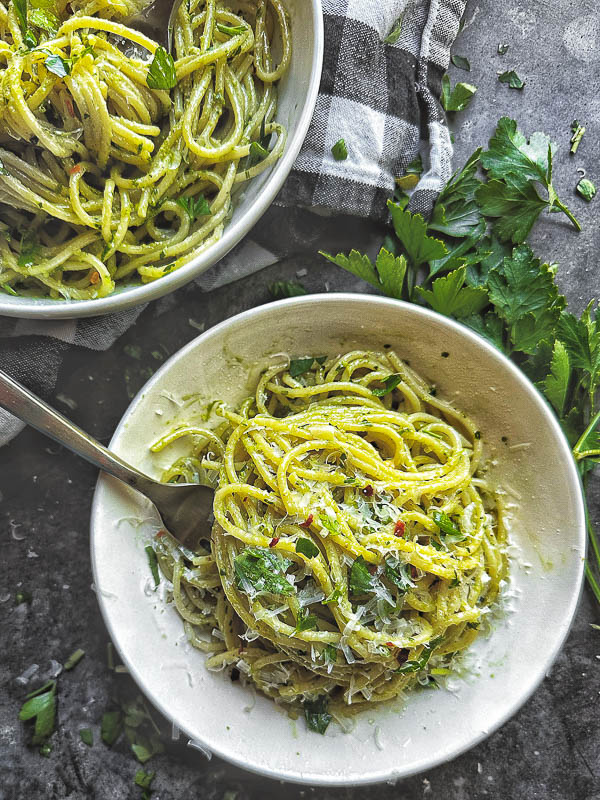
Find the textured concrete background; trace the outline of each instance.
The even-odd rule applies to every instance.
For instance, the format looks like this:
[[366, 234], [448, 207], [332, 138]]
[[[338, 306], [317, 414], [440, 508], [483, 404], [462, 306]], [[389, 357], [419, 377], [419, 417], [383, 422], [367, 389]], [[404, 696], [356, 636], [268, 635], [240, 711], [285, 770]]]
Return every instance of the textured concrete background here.
[[[0, 524], [3, 552], [0, 564], [0, 616], [2, 652], [0, 659], [0, 800], [51, 798], [137, 798], [142, 792], [132, 784], [138, 766], [123, 740], [110, 750], [99, 742], [99, 720], [114, 694], [137, 694], [128, 677], [110, 672], [106, 665], [107, 637], [92, 589], [88, 542], [88, 522], [95, 470], [29, 429], [0, 451]], [[544, 130], [560, 144], [555, 175], [560, 198], [571, 206], [585, 227], [578, 235], [556, 214], [539, 225], [534, 238], [540, 254], [561, 264], [559, 279], [574, 309], [600, 293], [598, 269], [600, 196], [588, 206], [573, 193], [580, 166], [600, 185], [600, 17], [595, 0], [532, 0], [514, 1], [480, 0], [471, 4], [455, 52], [471, 58], [471, 75], [452, 69], [453, 80], [468, 80], [479, 87], [471, 109], [455, 119], [457, 167], [475, 147], [486, 142], [498, 118], [505, 113], [516, 118], [524, 131]], [[586, 589], [570, 637], [547, 679], [518, 715], [485, 742], [451, 763], [396, 785], [354, 790], [323, 790], [284, 785], [254, 777], [215, 759], [209, 762], [180, 743], [167, 743], [168, 753], [154, 758], [147, 767], [157, 772], [153, 796], [159, 800], [268, 800], [272, 798], [364, 799], [525, 800], [600, 800], [600, 679], [600, 633], [589, 626], [600, 621], [600, 615]], [[64, 365], [55, 404], [96, 437], [107, 442], [131, 397], [163, 359], [198, 334], [188, 319], [207, 327], [242, 310], [268, 301], [267, 284], [307, 268], [303, 283], [314, 292], [342, 289], [369, 291], [366, 286], [313, 255], [320, 246], [335, 250], [363, 246], [373, 238], [375, 227], [345, 219], [325, 221], [306, 216], [300, 234], [308, 254], [294, 255], [299, 242], [289, 242], [290, 257], [255, 277], [205, 295], [192, 286], [148, 307], [137, 324], [107, 353], [73, 353]], [[40, 665], [40, 673], [52, 671], [51, 659], [61, 663], [79, 646], [88, 654], [75, 670], [60, 678], [58, 729], [52, 738], [53, 751], [47, 760], [26, 746], [26, 732], [16, 718], [24, 692], [13, 680], [34, 662]], [[577, 116], [588, 128], [576, 158], [568, 154], [570, 123]], [[496, 72], [514, 68], [528, 84], [521, 93], [498, 83]], [[286, 212], [272, 210], [262, 224], [285, 231]], [[13, 597], [19, 586], [32, 592], [33, 604], [15, 607]], [[88, 749], [77, 736], [81, 727], [92, 727], [96, 744]], [[511, 45], [506, 56], [496, 55], [499, 41]], [[127, 352], [131, 343], [142, 347], [138, 360]], [[65, 397], [77, 404], [73, 409], [64, 405]], [[594, 516], [600, 517], [600, 503], [594, 503]]]

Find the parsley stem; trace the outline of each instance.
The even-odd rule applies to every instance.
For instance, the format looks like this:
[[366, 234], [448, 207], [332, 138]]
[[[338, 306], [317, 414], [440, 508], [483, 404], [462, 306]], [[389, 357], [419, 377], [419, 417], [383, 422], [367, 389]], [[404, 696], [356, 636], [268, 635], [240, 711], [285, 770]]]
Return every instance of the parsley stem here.
[[589, 434], [596, 428], [600, 421], [600, 409], [592, 418], [588, 425], [580, 437], [573, 449], [573, 453], [576, 460], [577, 461], [588, 456], [592, 452], [595, 454], [595, 451], [586, 451], [582, 454], [581, 449]]
[[586, 560], [585, 565], [585, 571], [586, 577], [591, 588], [597, 600], [600, 604], [600, 586], [596, 580], [592, 572], [588, 562]]
[[561, 210], [569, 219], [573, 224], [577, 231], [581, 231], [581, 225], [570, 210], [557, 198], [555, 199], [554, 206]]

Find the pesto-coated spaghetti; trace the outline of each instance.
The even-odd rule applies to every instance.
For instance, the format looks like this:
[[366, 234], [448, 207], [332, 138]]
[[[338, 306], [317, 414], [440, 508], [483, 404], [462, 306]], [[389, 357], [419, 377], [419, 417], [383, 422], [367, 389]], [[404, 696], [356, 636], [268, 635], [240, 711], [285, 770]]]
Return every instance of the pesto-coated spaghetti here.
[[471, 419], [433, 395], [422, 379], [391, 351], [384, 353], [354, 351], [336, 359], [302, 359], [268, 369], [259, 380], [255, 396], [247, 399], [238, 411], [216, 408], [223, 421], [214, 429], [179, 427], [151, 447], [156, 452], [185, 436], [191, 449], [164, 474], [164, 481], [211, 481], [216, 487], [213, 534], [194, 554], [181, 548], [164, 532], [158, 534], [155, 545], [162, 570], [173, 585], [173, 598], [190, 642], [208, 654], [209, 669], [233, 667], [244, 672], [262, 692], [278, 701], [304, 707], [309, 726], [322, 732], [330, 719], [396, 697], [417, 682], [423, 684], [450, 671], [453, 657], [473, 642], [506, 574], [505, 535], [501, 507], [477, 472], [482, 452], [482, 440]]
[[[143, 1], [115, 0], [10, 0], [7, 8], [0, 0], [0, 289], [13, 294], [88, 299], [107, 296], [120, 284], [152, 281], [185, 264], [219, 240], [232, 210], [232, 191], [273, 164], [283, 152], [287, 132], [276, 120], [276, 84], [289, 65], [291, 50], [287, 16], [281, 0], [234, 0], [226, 4], [212, 0], [191, 0], [181, 3], [173, 33], [175, 61], [154, 41], [119, 21], [138, 11]], [[282, 54], [276, 65], [271, 46], [275, 39]]]

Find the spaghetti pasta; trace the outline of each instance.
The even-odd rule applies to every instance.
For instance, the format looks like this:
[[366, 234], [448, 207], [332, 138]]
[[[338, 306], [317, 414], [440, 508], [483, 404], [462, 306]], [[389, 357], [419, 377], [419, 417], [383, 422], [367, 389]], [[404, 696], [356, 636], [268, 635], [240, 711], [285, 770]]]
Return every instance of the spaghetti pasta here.
[[304, 707], [309, 725], [319, 731], [332, 715], [347, 714], [399, 696], [418, 682], [424, 684], [451, 670], [453, 657], [472, 643], [506, 576], [505, 530], [501, 505], [478, 472], [482, 453], [482, 440], [472, 420], [432, 393], [429, 386], [393, 352], [354, 351], [333, 359], [309, 358], [273, 366], [262, 374], [254, 396], [247, 399], [237, 411], [216, 407], [222, 421], [216, 428], [178, 427], [151, 447], [157, 453], [183, 437], [190, 449], [165, 472], [164, 481], [209, 482], [216, 486], [213, 535], [202, 539], [195, 553], [182, 548], [164, 531], [154, 541], [161, 569], [173, 584], [173, 599], [191, 643], [208, 654], [208, 669], [240, 668], [261, 691], [279, 702]]
[[[175, 61], [155, 42], [126, 24], [126, 17], [140, 9], [134, 0], [72, 0], [69, 14], [65, 0], [11, 0], [7, 9], [0, 0], [0, 287], [9, 293], [72, 299], [100, 298], [133, 281], [151, 282], [183, 265], [218, 241], [231, 214], [234, 190], [274, 164], [283, 152], [287, 132], [275, 119], [277, 104], [276, 85], [290, 63], [291, 45], [287, 14], [280, 0], [234, 0], [226, 6], [213, 0], [190, 0], [181, 4], [173, 31]], [[274, 47], [280, 48], [281, 56], [275, 65]]]

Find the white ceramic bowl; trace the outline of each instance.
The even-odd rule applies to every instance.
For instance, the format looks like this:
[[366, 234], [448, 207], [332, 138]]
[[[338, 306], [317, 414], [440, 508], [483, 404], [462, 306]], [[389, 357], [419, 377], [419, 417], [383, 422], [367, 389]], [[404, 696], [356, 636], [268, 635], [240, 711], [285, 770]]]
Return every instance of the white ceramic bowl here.
[[[308, 731], [302, 719], [296, 725], [268, 699], [258, 696], [253, 709], [252, 691], [206, 670], [203, 655], [185, 643], [178, 613], [147, 588], [151, 580], [144, 547], [156, 526], [130, 489], [107, 477], [100, 478], [93, 503], [91, 549], [99, 602], [107, 627], [123, 660], [147, 697], [190, 738], [235, 764], [272, 777], [313, 784], [350, 785], [395, 779], [424, 770], [458, 755], [493, 732], [521, 706], [543, 679], [567, 635], [581, 589], [585, 548], [584, 515], [580, 485], [568, 445], [549, 407], [525, 376], [494, 347], [463, 326], [420, 307], [386, 299], [350, 294], [305, 296], [266, 305], [226, 320], [191, 342], [166, 362], [134, 399], [111, 441], [112, 449], [155, 477], [175, 457], [175, 447], [153, 455], [146, 446], [178, 422], [198, 419], [203, 403], [217, 398], [234, 406], [253, 390], [258, 373], [272, 355], [284, 351], [294, 356], [336, 354], [358, 347], [379, 349], [389, 344], [448, 399], [476, 419], [493, 463], [490, 479], [505, 490], [511, 519], [511, 579], [504, 605], [488, 638], [479, 638], [467, 660], [471, 668], [451, 691], [422, 691], [409, 696], [402, 712], [383, 706], [359, 716], [354, 732], [345, 734], [333, 723], [324, 737]], [[136, 529], [128, 520], [142, 517], [148, 520]]]
[[222, 238], [210, 248], [179, 269], [151, 283], [118, 289], [110, 296], [96, 300], [72, 301], [15, 297], [0, 291], [0, 315], [18, 317], [51, 319], [87, 317], [120, 311], [155, 299], [173, 291], [198, 276], [223, 258], [252, 228], [271, 204], [285, 181], [299, 152], [309, 126], [315, 106], [321, 74], [323, 55], [323, 24], [321, 0], [285, 0], [285, 6], [289, 12], [293, 43], [291, 66], [278, 85], [278, 104], [277, 119], [287, 128], [288, 138], [283, 156], [271, 169], [264, 172], [251, 181], [235, 205], [232, 217], [226, 226]]

